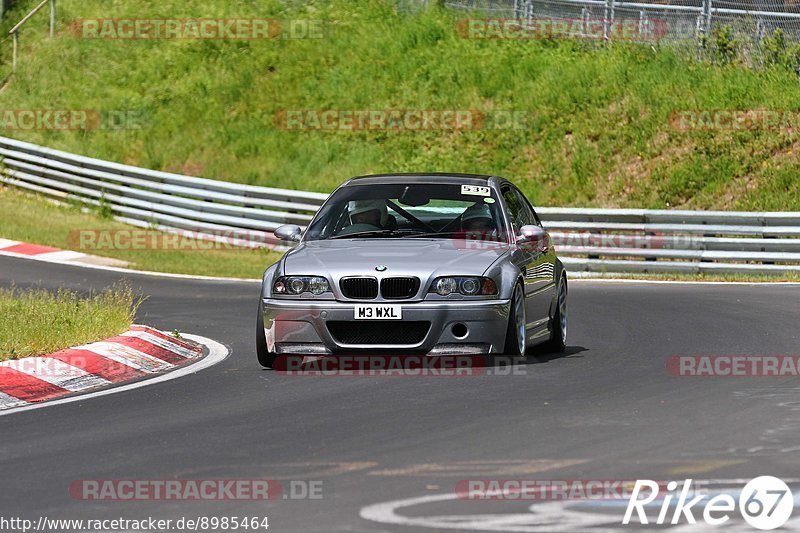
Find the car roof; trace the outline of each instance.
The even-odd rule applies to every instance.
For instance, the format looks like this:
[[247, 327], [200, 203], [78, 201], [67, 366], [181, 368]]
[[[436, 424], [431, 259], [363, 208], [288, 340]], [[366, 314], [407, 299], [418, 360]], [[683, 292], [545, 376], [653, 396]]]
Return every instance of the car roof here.
[[484, 185], [492, 185], [497, 177], [490, 175], [459, 173], [445, 173], [433, 172], [431, 173], [398, 173], [367, 175], [355, 177], [342, 184], [342, 187], [348, 186], [376, 184], [382, 183], [387, 184], [430, 183], [455, 184]]

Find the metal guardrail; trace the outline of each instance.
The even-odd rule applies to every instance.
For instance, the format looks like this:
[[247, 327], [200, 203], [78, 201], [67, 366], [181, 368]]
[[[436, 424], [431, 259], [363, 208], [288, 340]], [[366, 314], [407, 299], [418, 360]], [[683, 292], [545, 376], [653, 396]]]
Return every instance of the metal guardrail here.
[[105, 206], [121, 221], [140, 227], [168, 230], [180, 230], [217, 235], [248, 233], [248, 241], [278, 244], [271, 232], [280, 225], [290, 223], [305, 225], [326, 198], [326, 194], [245, 185], [150, 170], [72, 154], [6, 138], [0, 137], [1, 182], [61, 200], [71, 200], [98, 207]]
[[595, 273], [702, 273], [781, 274], [800, 271], [800, 212], [743, 212], [656, 210], [541, 208], [538, 211], [556, 244], [556, 248], [569, 271]]
[[[59, 199], [106, 207], [117, 219], [135, 226], [171, 231], [187, 231], [215, 236], [248, 232], [249, 238], [243, 240], [245, 245], [255, 242], [281, 245], [271, 232], [281, 224], [292, 223], [305, 226], [326, 198], [327, 194], [246, 185], [157, 171], [90, 158], [11, 139], [0, 137], [0, 182]], [[713, 272], [775, 274], [800, 271], [800, 212], [749, 212], [569, 208], [538, 208], [538, 212], [549, 230], [564, 263], [572, 273], [612, 273]]]

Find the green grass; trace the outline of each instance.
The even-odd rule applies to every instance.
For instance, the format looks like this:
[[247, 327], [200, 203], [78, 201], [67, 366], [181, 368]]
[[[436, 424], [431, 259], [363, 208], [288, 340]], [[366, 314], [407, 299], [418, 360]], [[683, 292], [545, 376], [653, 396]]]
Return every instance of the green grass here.
[[104, 339], [126, 331], [133, 322], [140, 301], [128, 287], [116, 287], [84, 297], [76, 293], [61, 289], [55, 294], [42, 289], [0, 289], [0, 360], [52, 353], [61, 349]]
[[[681, 132], [670, 126], [670, 114], [685, 109], [800, 109], [797, 75], [782, 66], [755, 70], [734, 64], [716, 66], [659, 46], [558, 41], [482, 41], [459, 38], [455, 22], [466, 14], [432, 8], [417, 14], [395, 8], [390, 0], [310, 0], [305, 2], [181, 0], [59, 0], [57, 39], [46, 39], [46, 15], [38, 15], [21, 34], [20, 66], [16, 76], [0, 96], [0, 108], [143, 110], [148, 120], [143, 130], [74, 132], [6, 132], [12, 136], [83, 154], [152, 168], [238, 182], [327, 192], [350, 175], [394, 171], [459, 171], [500, 174], [515, 180], [537, 205], [800, 210], [800, 144], [795, 133], [763, 131]], [[79, 40], [66, 31], [70, 20], [95, 17], [139, 18], [264, 17], [323, 20], [324, 39], [249, 41]], [[531, 113], [531, 123], [523, 130], [402, 132], [288, 132], [275, 127], [272, 116], [285, 109], [434, 109], [521, 110]], [[35, 3], [22, 0], [3, 28]], [[7, 70], [9, 42], [2, 52]]]
[[118, 259], [129, 262], [128, 268], [140, 270], [197, 275], [243, 278], [260, 278], [267, 266], [278, 260], [281, 254], [264, 249], [249, 250], [245, 249], [210, 250], [196, 249], [173, 250], [153, 249], [136, 250], [116, 249], [80, 249], [79, 241], [69, 236], [77, 230], [125, 230], [131, 227], [93, 212], [85, 213], [77, 206], [56, 205], [40, 197], [13, 189], [0, 187], [0, 238], [29, 242]]

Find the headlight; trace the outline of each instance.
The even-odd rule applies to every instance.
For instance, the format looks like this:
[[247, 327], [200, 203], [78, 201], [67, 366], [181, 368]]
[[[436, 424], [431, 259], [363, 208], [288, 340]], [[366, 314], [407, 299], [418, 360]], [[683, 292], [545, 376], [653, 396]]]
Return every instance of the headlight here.
[[483, 295], [497, 295], [497, 285], [491, 278], [483, 277], [442, 277], [435, 280], [432, 285], [429, 292], [433, 292], [442, 296], [447, 296], [453, 293], [456, 293], [468, 296]]
[[329, 285], [326, 278], [318, 276], [287, 276], [278, 278], [273, 285], [273, 293], [278, 294], [299, 295], [303, 293], [308, 292], [315, 295], [319, 295], [330, 291]]
[[459, 286], [461, 294], [469, 295], [473, 295], [478, 293], [480, 289], [480, 284], [479, 280], [472, 278], [465, 278], [460, 282]]
[[440, 278], [432, 285], [436, 293], [442, 296], [446, 296], [452, 293], [457, 291], [458, 285], [458, 281], [454, 278]]
[[318, 295], [328, 291], [329, 289], [328, 283], [325, 278], [317, 277], [311, 277], [308, 282], [308, 291], [313, 294]]

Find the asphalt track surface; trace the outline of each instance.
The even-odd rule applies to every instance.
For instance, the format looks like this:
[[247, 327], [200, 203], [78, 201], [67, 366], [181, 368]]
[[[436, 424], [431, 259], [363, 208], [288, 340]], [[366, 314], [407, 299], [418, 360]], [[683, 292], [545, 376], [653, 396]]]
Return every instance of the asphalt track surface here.
[[[800, 286], [774, 286], [576, 282], [571, 285], [569, 347], [565, 356], [534, 355], [512, 375], [452, 378], [354, 377], [292, 377], [261, 369], [254, 358], [253, 333], [259, 286], [254, 283], [168, 279], [79, 268], [4, 257], [0, 260], [0, 285], [62, 287], [82, 291], [101, 288], [126, 278], [146, 299], [137, 321], [166, 330], [177, 329], [215, 339], [231, 348], [231, 357], [210, 369], [176, 380], [108, 396], [0, 417], [0, 515], [30, 518], [171, 518], [209, 516], [269, 516], [270, 531], [436, 531], [435, 524], [400, 525], [363, 519], [362, 509], [374, 504], [427, 496], [432, 500], [397, 511], [412, 517], [482, 513], [525, 513], [531, 518], [521, 531], [580, 530], [579, 522], [558, 521], [558, 512], [539, 514], [531, 503], [455, 501], [449, 496], [460, 479], [509, 479], [745, 479], [768, 474], [786, 478], [800, 477], [800, 388], [796, 378], [690, 378], [669, 376], [665, 364], [669, 356], [699, 354], [800, 354]], [[94, 502], [71, 499], [67, 487], [80, 479], [235, 479], [322, 480], [323, 499], [268, 502]]]

